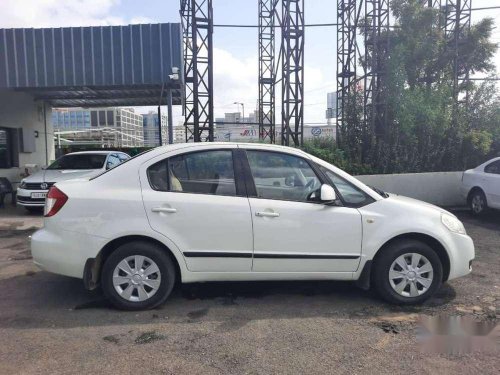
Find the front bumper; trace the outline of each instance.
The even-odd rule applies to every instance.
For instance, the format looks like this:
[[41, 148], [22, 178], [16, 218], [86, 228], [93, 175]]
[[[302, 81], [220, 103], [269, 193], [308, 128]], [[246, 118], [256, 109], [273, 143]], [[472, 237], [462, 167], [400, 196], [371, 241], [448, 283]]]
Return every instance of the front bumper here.
[[450, 233], [450, 237], [448, 243], [449, 248], [448, 251], [450, 259], [450, 272], [448, 280], [454, 279], [469, 274], [472, 270], [472, 262], [475, 257], [475, 252], [473, 240], [467, 235], [465, 235]]
[[43, 193], [47, 194], [48, 190], [30, 190], [18, 188], [16, 196], [16, 203], [22, 206], [31, 207], [43, 207], [45, 204], [45, 198], [32, 198], [32, 193]]

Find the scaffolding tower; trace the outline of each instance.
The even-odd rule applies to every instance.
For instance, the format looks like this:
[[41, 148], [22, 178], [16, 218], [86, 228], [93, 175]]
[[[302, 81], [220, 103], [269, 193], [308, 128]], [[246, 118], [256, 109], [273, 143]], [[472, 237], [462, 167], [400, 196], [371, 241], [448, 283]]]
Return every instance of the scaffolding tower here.
[[180, 11], [183, 34], [184, 68], [184, 76], [185, 88], [183, 98], [183, 114], [185, 118], [186, 141], [202, 142], [203, 141], [214, 141], [213, 86], [213, 17], [212, 0], [180, 0]]
[[304, 0], [282, 0], [281, 37], [281, 49], [282, 71], [281, 81], [282, 87], [282, 114], [281, 143], [284, 145], [291, 145], [299, 146], [303, 145], [304, 103], [304, 29]]
[[259, 140], [268, 141], [275, 144], [275, 96], [276, 74], [275, 67], [276, 63], [275, 58], [275, 13], [278, 0], [258, 0], [258, 42], [259, 74], [258, 83], [259, 89], [258, 106]]
[[[387, 96], [383, 89], [386, 72], [385, 58], [387, 55], [389, 31], [389, 0], [365, 0], [364, 5], [364, 25], [365, 29], [364, 36], [364, 74], [363, 78], [364, 82], [364, 96], [363, 100], [364, 112], [364, 128], [379, 137], [383, 136], [386, 130], [387, 104]], [[369, 142], [370, 140], [364, 138], [364, 142]]]
[[[452, 71], [453, 79], [453, 93], [455, 105], [463, 104], [467, 106], [469, 99], [468, 87], [469, 79], [469, 73], [468, 64], [460, 54], [461, 44], [462, 37], [470, 33], [471, 23], [471, 4], [472, 0], [443, 0], [445, 3], [445, 26], [446, 48], [453, 53]], [[465, 91], [465, 95], [460, 98], [460, 91]]]
[[340, 142], [341, 136], [341, 130], [347, 126], [348, 109], [353, 105], [354, 98], [356, 93], [360, 88], [357, 84], [357, 75], [358, 61], [361, 57], [358, 41], [359, 22], [361, 14], [362, 2], [354, 0], [337, 0], [337, 121], [336, 136], [337, 142]]

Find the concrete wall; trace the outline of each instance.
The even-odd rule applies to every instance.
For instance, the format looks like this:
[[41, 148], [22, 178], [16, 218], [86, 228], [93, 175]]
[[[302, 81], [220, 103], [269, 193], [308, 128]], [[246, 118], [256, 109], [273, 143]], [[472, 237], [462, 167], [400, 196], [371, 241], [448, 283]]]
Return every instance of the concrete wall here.
[[356, 176], [359, 180], [368, 185], [376, 187], [387, 192], [406, 196], [424, 201], [441, 206], [447, 207], [464, 205], [465, 201], [461, 196], [460, 192], [462, 172], [435, 172], [433, 173], [420, 173], [398, 174], [376, 175], [368, 175]]
[[[19, 153], [19, 167], [4, 169], [0, 169], [0, 177], [7, 177], [10, 181], [15, 183], [20, 181], [26, 164], [36, 164], [40, 167], [47, 165], [47, 161], [54, 160], [55, 156], [51, 118], [51, 110], [48, 106], [46, 110], [47, 126], [47, 133], [45, 130], [43, 112], [43, 104], [40, 102], [35, 102], [32, 96], [25, 93], [12, 91], [2, 90], [0, 93], [0, 127], [11, 128], [22, 128], [24, 132], [34, 135], [38, 131], [38, 137], [35, 137], [35, 145], [34, 152], [23, 152]], [[46, 145], [46, 136], [47, 138], [47, 148]]]

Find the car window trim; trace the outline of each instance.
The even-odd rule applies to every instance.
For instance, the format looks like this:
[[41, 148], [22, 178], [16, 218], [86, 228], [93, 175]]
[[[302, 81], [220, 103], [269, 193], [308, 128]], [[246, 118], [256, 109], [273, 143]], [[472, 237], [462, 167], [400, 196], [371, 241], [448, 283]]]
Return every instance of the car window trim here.
[[[365, 192], [333, 171], [326, 168], [326, 167], [317, 165], [317, 167], [327, 180], [327, 184], [334, 188], [338, 197], [342, 202], [345, 207], [356, 208], [360, 208], [372, 203], [376, 200], [370, 196]], [[325, 168], [328, 171], [355, 188], [356, 190], [360, 192], [364, 195], [366, 199], [364, 203], [357, 204], [346, 202], [342, 195], [331, 179], [320, 169]]]
[[[266, 198], [257, 196], [257, 190], [255, 185], [255, 181], [253, 177], [249, 163], [248, 158], [247, 152], [252, 151], [268, 153], [273, 153], [281, 155], [291, 156], [299, 158], [305, 161], [310, 167], [316, 175], [321, 184], [329, 183], [328, 182], [322, 172], [318, 170], [318, 169], [314, 162], [304, 157], [290, 153], [274, 150], [269, 150], [253, 148], [239, 148], [243, 152], [242, 159], [244, 166], [243, 170], [245, 175], [245, 183], [247, 187], [248, 198], [252, 198], [287, 202], [291, 202], [311, 204], [325, 204], [324, 202], [318, 201], [302, 201], [290, 199]], [[339, 196], [337, 189], [333, 187], [336, 191], [337, 195]]]
[[[165, 158], [150, 165], [146, 168], [146, 174], [150, 188], [155, 191], [166, 193], [194, 194], [201, 195], [214, 196], [237, 197], [235, 198], [247, 197], [246, 189], [243, 182], [240, 178], [242, 174], [240, 166], [236, 160], [237, 158], [236, 154], [237, 148], [215, 148], [213, 149], [195, 150], [176, 154]], [[231, 151], [231, 155], [232, 159], [236, 194], [217, 194], [205, 193], [182, 191], [172, 191], [170, 181], [170, 165], [169, 160], [175, 157], [182, 156], [183, 158], [187, 155], [204, 152], [214, 152], [216, 151]], [[162, 162], [167, 163], [166, 167], [167, 175], [167, 191], [155, 189], [152, 185], [149, 177], [148, 170], [152, 166]]]

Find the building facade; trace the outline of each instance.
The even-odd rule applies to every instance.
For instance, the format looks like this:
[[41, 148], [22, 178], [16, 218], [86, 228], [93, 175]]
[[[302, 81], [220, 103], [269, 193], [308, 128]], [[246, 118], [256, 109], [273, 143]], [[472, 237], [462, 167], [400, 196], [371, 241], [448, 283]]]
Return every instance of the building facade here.
[[143, 118], [143, 125], [144, 147], [156, 147], [162, 144], [168, 144], [167, 116], [163, 114], [161, 116], [161, 143], [160, 141], [160, 137], [158, 119], [158, 113], [154, 111], [150, 111], [150, 112], [146, 114], [142, 114]]
[[107, 108], [95, 108], [91, 109], [73, 108], [54, 108], [52, 111], [52, 124], [57, 147], [63, 147], [68, 144], [75, 145], [89, 145], [106, 148], [107, 147], [144, 147], [143, 116], [135, 112], [133, 108], [119, 108], [109, 107]]

